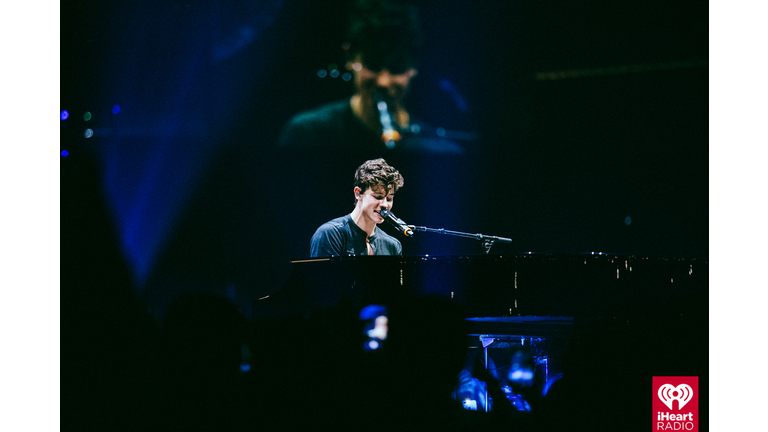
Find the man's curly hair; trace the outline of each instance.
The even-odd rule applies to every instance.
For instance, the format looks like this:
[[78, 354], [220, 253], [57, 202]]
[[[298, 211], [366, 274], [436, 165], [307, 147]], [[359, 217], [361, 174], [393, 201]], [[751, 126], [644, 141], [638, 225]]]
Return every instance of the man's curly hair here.
[[354, 3], [347, 37], [350, 44], [350, 58], [360, 53], [364, 65], [368, 68], [376, 71], [386, 68], [392, 73], [399, 74], [411, 67], [418, 67], [417, 60], [422, 43], [422, 33], [418, 19], [417, 8], [408, 1], [398, 0], [358, 0]]
[[355, 173], [355, 187], [360, 187], [361, 191], [365, 191], [369, 188], [375, 191], [391, 192], [393, 193], [403, 186], [404, 182], [402, 175], [393, 167], [389, 165], [383, 158], [372, 160], [368, 160], [358, 167]]

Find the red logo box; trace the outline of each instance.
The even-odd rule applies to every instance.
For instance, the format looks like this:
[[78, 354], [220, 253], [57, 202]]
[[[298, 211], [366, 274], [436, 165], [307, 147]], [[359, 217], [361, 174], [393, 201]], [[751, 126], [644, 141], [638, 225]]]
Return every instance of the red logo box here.
[[680, 377], [658, 377], [654, 376], [652, 382], [653, 431], [698, 431], [699, 417], [698, 376]]

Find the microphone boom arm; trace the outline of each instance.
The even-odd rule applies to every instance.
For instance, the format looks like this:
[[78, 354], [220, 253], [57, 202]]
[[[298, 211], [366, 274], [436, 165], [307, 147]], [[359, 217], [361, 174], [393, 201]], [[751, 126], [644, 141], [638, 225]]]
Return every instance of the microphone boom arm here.
[[442, 228], [438, 229], [421, 226], [407, 225], [415, 231], [429, 232], [433, 233], [450, 235], [468, 238], [473, 238], [481, 241], [486, 254], [489, 254], [491, 248], [495, 242], [506, 243], [512, 243], [511, 239], [502, 237], [485, 235], [483, 234], [475, 234], [446, 230]]

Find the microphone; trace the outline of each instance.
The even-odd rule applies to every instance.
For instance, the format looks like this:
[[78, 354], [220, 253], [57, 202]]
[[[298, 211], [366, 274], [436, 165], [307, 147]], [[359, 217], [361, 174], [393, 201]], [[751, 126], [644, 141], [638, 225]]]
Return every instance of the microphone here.
[[401, 232], [405, 235], [409, 237], [413, 235], [413, 230], [402, 220], [396, 217], [392, 212], [387, 209], [381, 209], [380, 213], [382, 217], [397, 228]]
[[401, 135], [393, 126], [392, 119], [384, 95], [380, 92], [376, 92], [374, 97], [379, 114], [379, 119], [382, 126], [382, 138], [387, 148], [391, 149], [395, 147], [397, 141], [401, 140]]

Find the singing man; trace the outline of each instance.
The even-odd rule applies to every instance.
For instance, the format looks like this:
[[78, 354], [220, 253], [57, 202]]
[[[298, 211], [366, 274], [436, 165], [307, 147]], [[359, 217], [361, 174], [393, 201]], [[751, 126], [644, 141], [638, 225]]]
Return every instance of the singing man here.
[[403, 255], [401, 242], [376, 226], [385, 220], [380, 214], [382, 209], [392, 210], [395, 192], [404, 185], [403, 176], [383, 159], [365, 161], [355, 172], [354, 187], [355, 207], [351, 213], [325, 223], [318, 228], [311, 239], [310, 257], [352, 256], [357, 255]]

